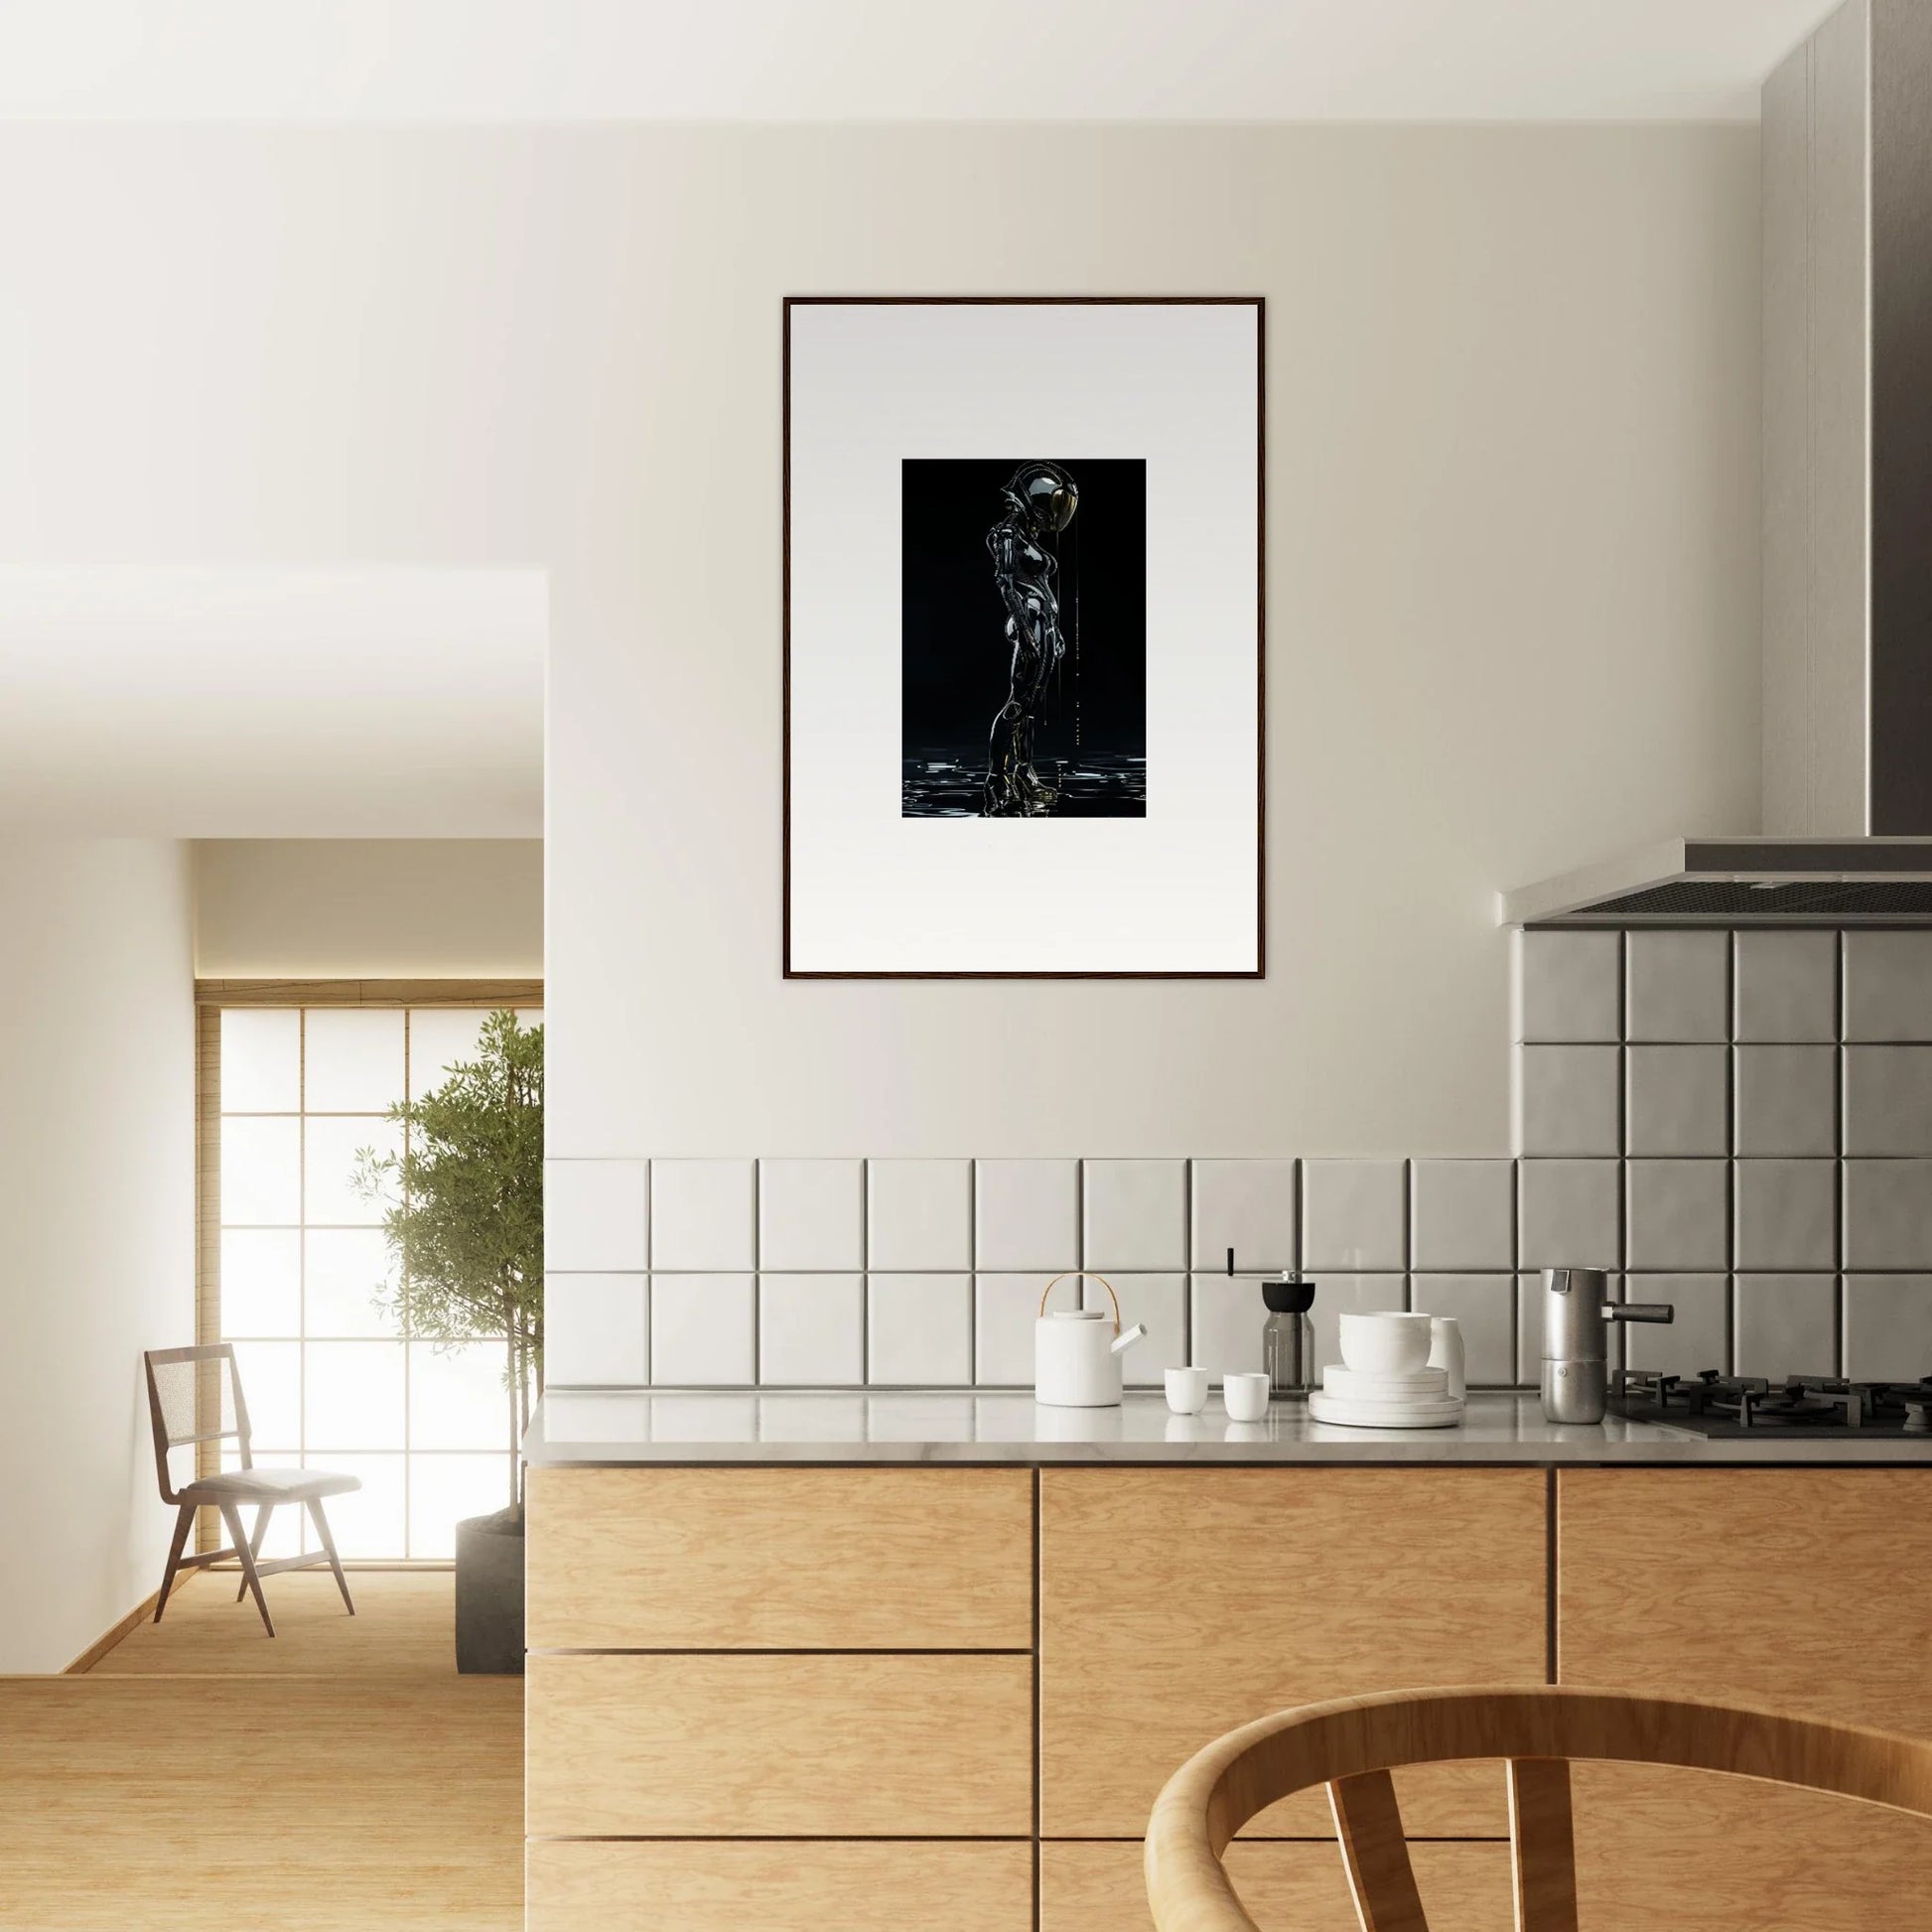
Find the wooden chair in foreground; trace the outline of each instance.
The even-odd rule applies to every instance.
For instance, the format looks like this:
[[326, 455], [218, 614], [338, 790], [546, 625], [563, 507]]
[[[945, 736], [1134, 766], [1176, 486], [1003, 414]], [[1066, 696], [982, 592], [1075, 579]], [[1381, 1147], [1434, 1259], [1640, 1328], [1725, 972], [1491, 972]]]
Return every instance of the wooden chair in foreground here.
[[[256, 1469], [252, 1463], [249, 1421], [230, 1343], [148, 1351], [143, 1356], [162, 1501], [178, 1507], [178, 1518], [153, 1619], [159, 1622], [178, 1572], [235, 1558], [243, 1574], [236, 1600], [251, 1589], [268, 1636], [276, 1634], [260, 1582], [266, 1576], [328, 1563], [349, 1615], [355, 1612], [323, 1507], [323, 1498], [360, 1489], [359, 1477], [312, 1469]], [[282, 1503], [307, 1504], [324, 1550], [262, 1563], [259, 1557], [273, 1508]], [[237, 1441], [241, 1468], [173, 1486], [168, 1451], [187, 1445], [229, 1440]], [[183, 1555], [199, 1506], [207, 1503], [218, 1509], [232, 1543], [207, 1554]], [[240, 1509], [251, 1502], [257, 1511], [251, 1539], [243, 1533]]]
[[1448, 1760], [1503, 1758], [1507, 1763], [1517, 1932], [1575, 1932], [1578, 1925], [1569, 1759], [1617, 1760], [1723, 1772], [1832, 1793], [1932, 1817], [1932, 1741], [1731, 1707], [1552, 1687], [1519, 1690], [1448, 1690], [1390, 1694], [1290, 1709], [1229, 1732], [1199, 1752], [1172, 1777], [1156, 1801], [1145, 1842], [1145, 1875], [1154, 1923], [1160, 1932], [1258, 1932], [1230, 1884], [1220, 1859], [1231, 1839], [1261, 1810], [1293, 1792], [1327, 1784], [1341, 1852], [1363, 1932], [1428, 1932], [1389, 1771], [1395, 1767]]

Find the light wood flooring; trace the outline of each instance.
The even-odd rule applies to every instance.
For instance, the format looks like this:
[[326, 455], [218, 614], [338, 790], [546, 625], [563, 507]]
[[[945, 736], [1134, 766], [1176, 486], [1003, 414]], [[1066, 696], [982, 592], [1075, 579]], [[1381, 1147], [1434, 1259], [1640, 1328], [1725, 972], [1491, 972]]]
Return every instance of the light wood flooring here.
[[328, 1573], [279, 1576], [265, 1583], [279, 1635], [269, 1640], [250, 1604], [235, 1604], [233, 1575], [203, 1572], [175, 1593], [162, 1624], [143, 1623], [84, 1675], [0, 1679], [0, 1932], [203, 1932], [210, 1922], [294, 1932], [514, 1932], [522, 1923], [522, 1687], [520, 1678], [460, 1678], [454, 1670], [450, 1572], [350, 1572], [358, 1615], [345, 1617]]

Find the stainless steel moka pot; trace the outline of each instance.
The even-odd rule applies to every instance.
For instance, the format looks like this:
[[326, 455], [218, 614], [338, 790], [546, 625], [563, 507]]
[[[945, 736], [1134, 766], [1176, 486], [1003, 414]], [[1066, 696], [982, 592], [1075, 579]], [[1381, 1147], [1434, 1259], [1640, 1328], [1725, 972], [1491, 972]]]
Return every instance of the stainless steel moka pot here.
[[1547, 1421], [1559, 1424], [1593, 1424], [1602, 1421], [1606, 1408], [1608, 1323], [1613, 1320], [1670, 1323], [1674, 1318], [1674, 1305], [1610, 1302], [1606, 1271], [1590, 1268], [1554, 1268], [1544, 1271], [1544, 1340], [1541, 1379], [1542, 1408]]

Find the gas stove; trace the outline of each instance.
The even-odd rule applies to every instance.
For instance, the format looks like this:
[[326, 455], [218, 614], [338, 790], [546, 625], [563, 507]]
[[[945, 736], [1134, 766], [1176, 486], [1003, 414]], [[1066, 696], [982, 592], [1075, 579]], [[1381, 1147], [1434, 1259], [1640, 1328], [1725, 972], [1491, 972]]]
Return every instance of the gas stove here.
[[1867, 1437], [1932, 1437], [1932, 1376], [1913, 1383], [1867, 1383], [1828, 1377], [1791, 1377], [1781, 1380], [1728, 1376], [1712, 1369], [1688, 1378], [1654, 1372], [1619, 1370], [1613, 1376], [1609, 1408], [1626, 1419], [1672, 1425], [1714, 1439], [1771, 1435], [1818, 1436], [1855, 1430]]

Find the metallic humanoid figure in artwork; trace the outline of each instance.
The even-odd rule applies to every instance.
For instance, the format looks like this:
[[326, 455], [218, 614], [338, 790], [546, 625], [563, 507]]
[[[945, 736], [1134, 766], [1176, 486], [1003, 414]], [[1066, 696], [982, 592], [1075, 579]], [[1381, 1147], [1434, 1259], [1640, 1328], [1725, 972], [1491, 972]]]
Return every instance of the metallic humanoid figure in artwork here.
[[996, 581], [1007, 614], [1005, 632], [1010, 648], [1010, 690], [992, 729], [982, 816], [1041, 816], [1051, 812], [1059, 793], [1041, 779], [1034, 765], [1034, 737], [1043, 710], [1048, 682], [1064, 655], [1055, 557], [1042, 546], [1067, 528], [1077, 508], [1078, 492], [1073, 478], [1056, 464], [1041, 461], [1023, 464], [1004, 486], [1005, 512], [986, 536]]

